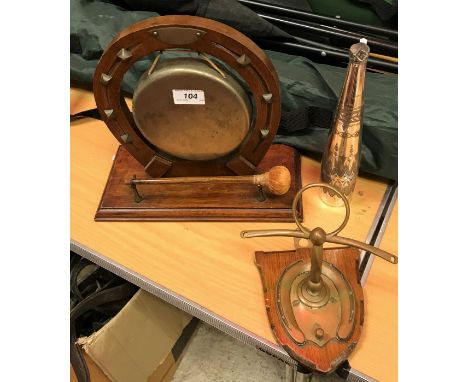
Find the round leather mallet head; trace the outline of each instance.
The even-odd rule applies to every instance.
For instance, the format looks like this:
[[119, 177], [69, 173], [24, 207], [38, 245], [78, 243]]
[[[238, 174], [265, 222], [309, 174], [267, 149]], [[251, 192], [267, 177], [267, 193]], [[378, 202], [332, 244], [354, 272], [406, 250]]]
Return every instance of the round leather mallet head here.
[[286, 194], [289, 190], [291, 185], [291, 178], [290, 171], [286, 167], [282, 166], [274, 166], [266, 173], [259, 175], [263, 178], [258, 183], [266, 187], [271, 194], [276, 195], [282, 195]]

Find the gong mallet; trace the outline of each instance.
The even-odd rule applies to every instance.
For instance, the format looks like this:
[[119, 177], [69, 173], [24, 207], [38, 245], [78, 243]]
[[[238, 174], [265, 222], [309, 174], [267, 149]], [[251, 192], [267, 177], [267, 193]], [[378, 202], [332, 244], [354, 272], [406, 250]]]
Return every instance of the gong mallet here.
[[139, 202], [143, 199], [138, 192], [137, 185], [149, 185], [172, 184], [252, 184], [258, 186], [261, 196], [261, 200], [266, 200], [262, 192], [262, 187], [264, 187], [273, 195], [284, 195], [289, 191], [291, 184], [291, 177], [290, 172], [285, 166], [274, 166], [267, 172], [259, 174], [244, 176], [224, 176], [202, 177], [185, 177], [167, 178], [145, 179], [136, 179], [136, 177], [127, 182], [132, 188], [135, 194], [135, 201]]

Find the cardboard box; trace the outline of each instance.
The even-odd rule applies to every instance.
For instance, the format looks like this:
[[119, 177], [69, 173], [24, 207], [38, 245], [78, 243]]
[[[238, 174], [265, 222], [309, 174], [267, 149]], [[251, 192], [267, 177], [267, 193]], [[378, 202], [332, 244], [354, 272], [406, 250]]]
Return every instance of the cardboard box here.
[[86, 353], [92, 360], [112, 382], [153, 382], [170, 381], [176, 369], [176, 362], [185, 344], [190, 337], [196, 325], [196, 321], [187, 327], [193, 317], [140, 289], [119, 313], [102, 328], [88, 337], [83, 337], [77, 340]]

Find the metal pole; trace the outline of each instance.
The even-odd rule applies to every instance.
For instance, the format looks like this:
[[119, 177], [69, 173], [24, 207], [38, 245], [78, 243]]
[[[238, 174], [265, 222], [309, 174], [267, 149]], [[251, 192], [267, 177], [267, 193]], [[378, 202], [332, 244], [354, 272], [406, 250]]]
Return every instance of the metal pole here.
[[[319, 56], [323, 58], [340, 61], [341, 61], [345, 67], [349, 59], [349, 55], [343, 52], [334, 51], [308, 46], [294, 42], [260, 39], [256, 39], [256, 42], [264, 49], [269, 49], [302, 56], [316, 58]], [[394, 73], [398, 73], [398, 65], [392, 62], [382, 60], [375, 58], [369, 57], [368, 62], [368, 67], [375, 69]]]
[[351, 44], [358, 43], [361, 38], [367, 38], [367, 43], [373, 52], [378, 53], [382, 53], [392, 55], [398, 55], [398, 49], [397, 45], [381, 40], [377, 40], [362, 34], [351, 33], [343, 30], [326, 26], [321, 26], [317, 24], [309, 23], [306, 24], [292, 20], [288, 20], [273, 16], [259, 13], [258, 15], [267, 21], [272, 22], [270, 23], [284, 27], [289, 27], [297, 30], [297, 29], [339, 39]]
[[295, 18], [299, 20], [308, 21], [346, 28], [358, 31], [362, 31], [375, 34], [389, 37], [395, 40], [398, 38], [398, 31], [392, 29], [368, 25], [358, 23], [341, 19], [324, 16], [301, 10], [288, 7], [248, 0], [239, 0], [240, 3], [248, 7], [261, 12], [270, 12], [277, 15], [291, 18]]

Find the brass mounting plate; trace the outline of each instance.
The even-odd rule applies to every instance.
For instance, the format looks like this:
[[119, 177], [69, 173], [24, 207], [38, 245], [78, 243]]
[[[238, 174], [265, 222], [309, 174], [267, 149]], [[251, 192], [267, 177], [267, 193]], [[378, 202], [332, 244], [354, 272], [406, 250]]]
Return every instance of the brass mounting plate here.
[[[335, 325], [329, 327], [323, 318], [316, 318], [316, 313], [321, 309], [308, 309], [306, 315], [295, 314], [291, 301], [296, 301], [295, 292], [301, 283], [304, 272], [308, 271], [310, 266], [309, 248], [300, 248], [294, 251], [266, 252], [259, 251], [255, 253], [256, 263], [260, 273], [264, 292], [266, 310], [272, 331], [278, 342], [288, 353], [292, 358], [305, 367], [325, 373], [333, 372], [339, 365], [347, 359], [359, 340], [364, 320], [364, 305], [362, 288], [359, 282], [358, 264], [359, 260], [359, 249], [346, 247], [342, 248], [328, 248], [323, 250], [323, 259], [324, 281], [329, 288], [332, 282], [338, 293], [351, 290], [354, 297], [354, 303], [349, 303], [354, 306], [354, 314], [345, 306], [341, 308], [340, 327], [335, 320]], [[324, 304], [330, 312], [324, 312], [327, 317], [337, 304]], [[330, 290], [330, 298], [338, 298], [335, 291]], [[308, 320], [312, 318], [311, 324], [302, 322], [302, 318]], [[293, 288], [280, 286], [294, 283]], [[332, 338], [328, 338], [328, 333], [336, 333]], [[282, 294], [278, 303], [278, 289]], [[308, 332], [304, 335], [301, 329]], [[292, 319], [300, 321], [294, 323]], [[342, 299], [348, 298], [340, 295]], [[320, 327], [313, 323], [319, 323]]]
[[282, 323], [290, 336], [298, 345], [304, 345], [308, 340], [322, 347], [329, 341], [333, 339], [342, 340], [348, 339], [353, 330], [356, 305], [353, 291], [341, 272], [330, 263], [323, 262], [322, 269], [322, 279], [324, 284], [323, 293], [316, 296], [310, 294], [306, 284], [309, 274], [310, 262], [300, 260], [289, 265], [282, 274], [276, 286], [276, 303], [281, 316]]

